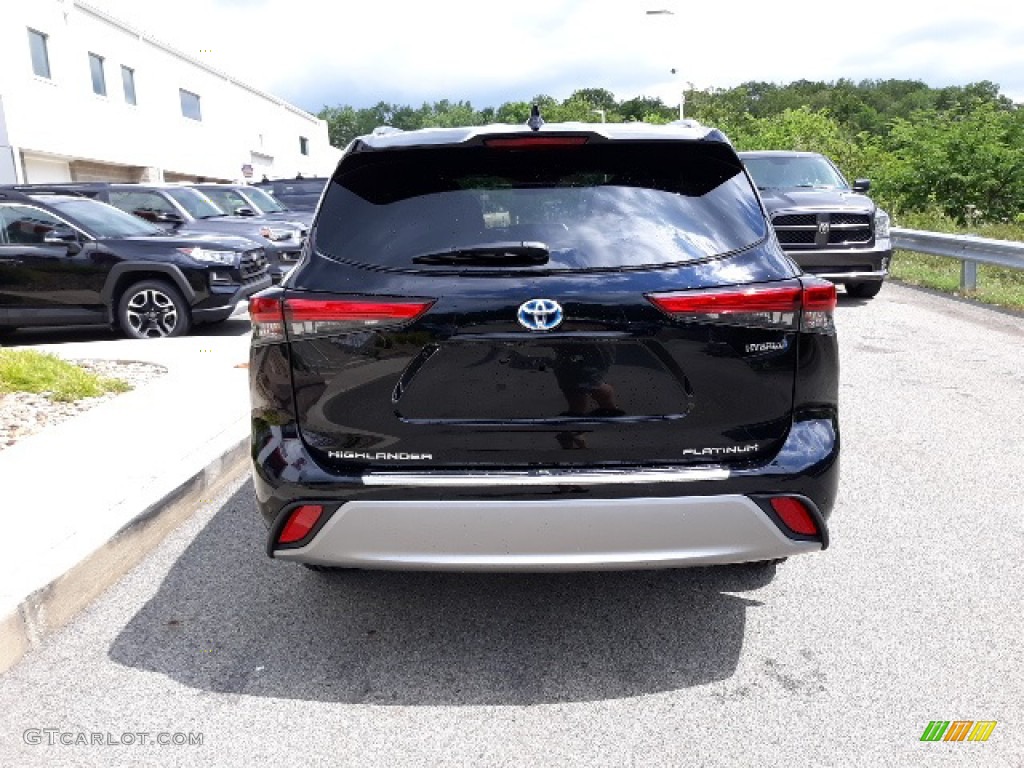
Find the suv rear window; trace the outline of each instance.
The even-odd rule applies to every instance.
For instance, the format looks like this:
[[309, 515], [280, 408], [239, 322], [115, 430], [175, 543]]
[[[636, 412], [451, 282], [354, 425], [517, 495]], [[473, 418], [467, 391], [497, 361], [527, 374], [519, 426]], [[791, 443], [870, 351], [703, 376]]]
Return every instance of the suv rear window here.
[[429, 269], [431, 255], [462, 249], [478, 252], [490, 244], [536, 243], [548, 251], [544, 270], [579, 270], [660, 265], [705, 259], [739, 250], [761, 241], [766, 235], [766, 223], [755, 194], [731, 148], [718, 144], [614, 141], [551, 149], [513, 150], [478, 146], [366, 151], [345, 159], [329, 185], [318, 223], [316, 247], [324, 255], [349, 262], [400, 269]]

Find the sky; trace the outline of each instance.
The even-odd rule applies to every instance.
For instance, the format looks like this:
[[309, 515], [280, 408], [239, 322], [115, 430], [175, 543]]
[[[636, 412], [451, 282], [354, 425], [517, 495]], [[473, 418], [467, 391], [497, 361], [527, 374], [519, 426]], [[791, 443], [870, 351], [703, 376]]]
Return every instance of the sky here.
[[368, 107], [381, 101], [415, 106], [443, 99], [469, 100], [477, 109], [546, 94], [562, 100], [579, 88], [605, 87], [621, 100], [644, 95], [678, 106], [683, 88], [728, 88], [749, 81], [912, 79], [937, 87], [991, 80], [1016, 102], [1024, 102], [1024, 13], [1006, 0], [936, 3], [865, 0], [828, 3], [799, 0], [712, 2], [690, 0], [434, 0], [174, 0], [169, 4], [127, 0], [86, 0], [93, 5], [226, 72], [314, 113], [326, 106]]

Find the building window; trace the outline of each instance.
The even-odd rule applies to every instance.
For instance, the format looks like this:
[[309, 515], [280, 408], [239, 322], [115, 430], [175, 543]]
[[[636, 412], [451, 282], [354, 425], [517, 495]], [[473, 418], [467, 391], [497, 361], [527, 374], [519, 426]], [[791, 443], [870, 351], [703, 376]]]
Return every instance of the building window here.
[[125, 102], [132, 105], [137, 105], [135, 87], [134, 74], [134, 70], [126, 66], [121, 65], [121, 70]]
[[307, 137], [300, 136], [300, 153], [303, 155], [309, 155], [309, 141]]
[[202, 120], [200, 105], [200, 96], [183, 89], [179, 89], [181, 108], [183, 116], [198, 121]]
[[104, 58], [94, 53], [89, 53], [89, 60], [92, 82], [92, 89], [95, 94], [103, 96], [107, 94], [105, 81], [104, 64]]
[[37, 31], [30, 29], [28, 31], [33, 71], [35, 75], [49, 79], [51, 78], [51, 73], [48, 55], [47, 35]]

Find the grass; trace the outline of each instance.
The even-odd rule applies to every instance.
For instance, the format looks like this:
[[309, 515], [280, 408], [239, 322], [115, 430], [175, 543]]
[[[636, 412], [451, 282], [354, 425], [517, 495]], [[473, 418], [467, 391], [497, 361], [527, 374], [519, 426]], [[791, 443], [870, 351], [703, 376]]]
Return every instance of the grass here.
[[25, 392], [42, 394], [55, 401], [70, 402], [90, 397], [96, 397], [109, 392], [122, 392], [130, 390], [131, 386], [123, 381], [99, 376], [54, 356], [30, 350], [0, 349], [0, 393]]
[[977, 290], [973, 292], [960, 291], [960, 278], [961, 262], [956, 259], [897, 250], [891, 266], [891, 275], [894, 279], [909, 284], [923, 286], [959, 296], [966, 296], [982, 302], [1018, 310], [1024, 310], [1024, 271], [1008, 269], [986, 265], [978, 265]]

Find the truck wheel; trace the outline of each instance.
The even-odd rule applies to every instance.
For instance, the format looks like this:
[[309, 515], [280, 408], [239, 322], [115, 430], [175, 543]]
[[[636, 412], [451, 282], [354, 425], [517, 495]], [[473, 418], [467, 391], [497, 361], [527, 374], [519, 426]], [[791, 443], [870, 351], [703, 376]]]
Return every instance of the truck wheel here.
[[118, 322], [124, 333], [130, 337], [139, 339], [182, 336], [187, 333], [191, 325], [190, 308], [178, 290], [168, 283], [158, 280], [144, 280], [130, 286], [121, 297], [118, 307]]
[[882, 287], [882, 281], [872, 281], [868, 282], [846, 283], [846, 292], [850, 297], [868, 299], [877, 295]]

